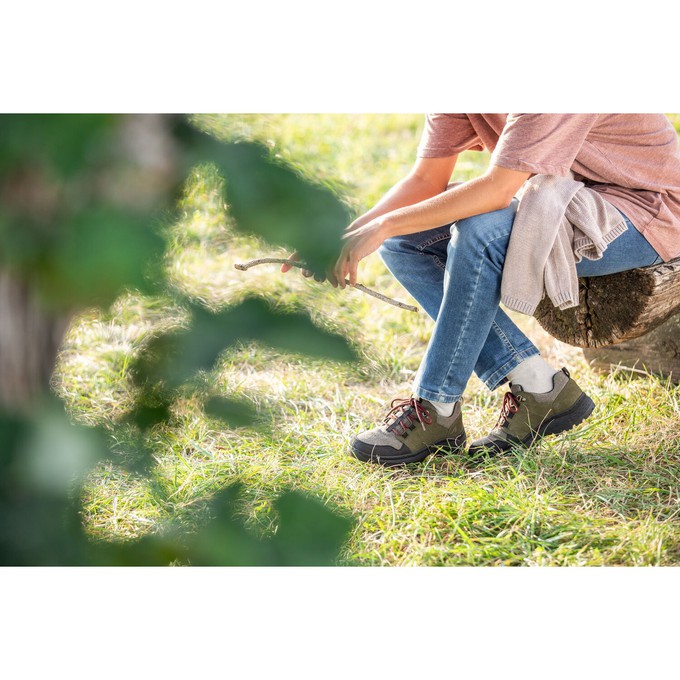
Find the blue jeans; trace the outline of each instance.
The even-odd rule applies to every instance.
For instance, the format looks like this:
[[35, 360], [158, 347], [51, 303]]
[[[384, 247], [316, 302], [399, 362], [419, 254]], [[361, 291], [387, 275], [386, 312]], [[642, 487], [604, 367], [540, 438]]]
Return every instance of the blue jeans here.
[[[491, 390], [506, 382], [508, 373], [525, 359], [541, 353], [499, 306], [503, 266], [518, 202], [514, 200], [508, 208], [464, 219], [449, 225], [414, 234], [390, 238], [383, 243], [378, 253], [388, 268], [435, 322], [430, 340], [416, 377], [413, 392], [415, 396], [438, 402], [455, 402], [462, 396], [472, 372]], [[662, 258], [626, 217], [628, 229], [608, 245], [600, 260], [582, 259], [577, 268], [578, 276], [600, 276], [658, 263]]]

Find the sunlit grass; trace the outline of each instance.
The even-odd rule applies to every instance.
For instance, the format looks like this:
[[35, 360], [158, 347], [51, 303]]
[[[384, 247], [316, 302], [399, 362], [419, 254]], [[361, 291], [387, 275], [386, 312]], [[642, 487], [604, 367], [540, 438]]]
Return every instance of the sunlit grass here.
[[[317, 323], [342, 332], [359, 351], [363, 361], [351, 366], [280, 354], [257, 344], [241, 345], [226, 353], [209, 381], [213, 392], [249, 401], [261, 412], [261, 427], [228, 430], [218, 421], [205, 417], [195, 401], [180, 402], [170, 423], [153, 427], [147, 435], [155, 463], [149, 480], [108, 465], [93, 475], [84, 500], [84, 521], [91, 535], [123, 540], [152, 530], [168, 516], [189, 523], [201, 521], [209, 495], [238, 479], [247, 489], [246, 515], [251, 526], [265, 533], [277, 530], [271, 502], [285, 488], [303, 489], [352, 514], [358, 523], [338, 563], [360, 565], [664, 565], [680, 563], [679, 493], [680, 388], [651, 375], [595, 374], [578, 350], [551, 338], [530, 318], [510, 313], [555, 367], [566, 366], [596, 402], [596, 410], [584, 426], [526, 449], [472, 464], [460, 456], [431, 457], [423, 464], [388, 470], [358, 462], [347, 454], [353, 434], [381, 419], [392, 398], [407, 396], [432, 326], [427, 317], [391, 307], [353, 290], [339, 291], [269, 265], [238, 273], [234, 262], [281, 251], [236, 234], [220, 197], [220, 180], [204, 167], [188, 180], [182, 219], [176, 228], [167, 267], [174, 287], [216, 309], [252, 293], [308, 309]], [[255, 137], [340, 193], [356, 211], [368, 207], [411, 166], [423, 121], [422, 115], [279, 115], [269, 116], [205, 116], [196, 122], [220, 136]], [[147, 300], [131, 295], [119, 300], [110, 311], [84, 313], [71, 327], [54, 382], [74, 418], [89, 423], [110, 423], [130, 409], [132, 394], [127, 371], [134, 356], [153, 333], [183, 322], [183, 312], [163, 300]], [[464, 419], [470, 440], [486, 433], [497, 419], [503, 390], [490, 393], [473, 375], [465, 398]], [[361, 265], [361, 281], [393, 297], [409, 299], [374, 255]], [[456, 178], [463, 179], [484, 169], [487, 156], [473, 153], [462, 156]]]

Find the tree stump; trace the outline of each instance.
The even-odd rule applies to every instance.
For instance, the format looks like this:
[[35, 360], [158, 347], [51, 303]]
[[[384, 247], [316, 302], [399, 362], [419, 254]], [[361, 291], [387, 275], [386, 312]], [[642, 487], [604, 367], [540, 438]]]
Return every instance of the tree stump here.
[[680, 314], [677, 314], [647, 334], [629, 341], [595, 349], [583, 349], [584, 356], [594, 370], [601, 372], [607, 372], [617, 366], [624, 370], [635, 372], [645, 372], [659, 374], [677, 384], [680, 384]]
[[544, 329], [559, 340], [584, 349], [584, 355], [594, 368], [605, 371], [612, 365], [620, 364], [625, 368], [660, 373], [680, 383], [680, 257], [669, 262], [606, 276], [580, 278], [579, 283], [580, 302], [578, 306], [564, 310], [557, 309], [547, 297], [541, 301], [534, 316]]

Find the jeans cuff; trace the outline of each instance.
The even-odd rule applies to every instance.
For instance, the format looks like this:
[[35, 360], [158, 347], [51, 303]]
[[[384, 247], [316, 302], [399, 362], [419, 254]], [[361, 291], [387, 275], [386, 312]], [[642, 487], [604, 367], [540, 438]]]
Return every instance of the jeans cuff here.
[[453, 403], [461, 399], [462, 395], [448, 395], [435, 392], [418, 387], [414, 387], [413, 393], [417, 397], [426, 399], [432, 402], [449, 403]]
[[481, 378], [484, 383], [491, 392], [505, 382], [507, 374], [523, 361], [528, 358], [535, 355], [540, 355], [540, 351], [533, 345], [516, 352], [508, 359], [503, 362], [492, 374], [485, 378]]

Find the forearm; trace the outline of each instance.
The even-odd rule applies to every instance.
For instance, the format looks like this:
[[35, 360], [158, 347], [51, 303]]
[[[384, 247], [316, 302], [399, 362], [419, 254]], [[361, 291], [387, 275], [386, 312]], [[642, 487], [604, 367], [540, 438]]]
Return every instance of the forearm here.
[[499, 183], [490, 173], [453, 187], [449, 190], [427, 198], [415, 204], [399, 207], [383, 217], [384, 227], [388, 236], [395, 236], [418, 232], [438, 227], [468, 217], [504, 208], [510, 204], [514, 192], [505, 185]]
[[420, 176], [411, 174], [397, 183], [384, 195], [376, 205], [352, 223], [351, 228], [357, 228], [377, 218], [405, 207], [412, 206], [436, 196], [445, 190], [446, 186], [440, 186]]

